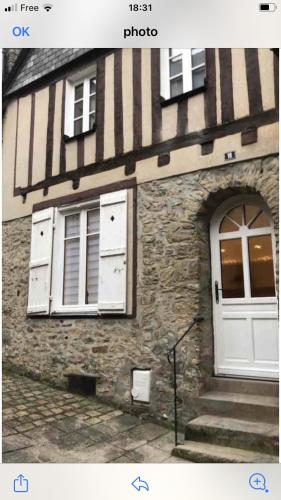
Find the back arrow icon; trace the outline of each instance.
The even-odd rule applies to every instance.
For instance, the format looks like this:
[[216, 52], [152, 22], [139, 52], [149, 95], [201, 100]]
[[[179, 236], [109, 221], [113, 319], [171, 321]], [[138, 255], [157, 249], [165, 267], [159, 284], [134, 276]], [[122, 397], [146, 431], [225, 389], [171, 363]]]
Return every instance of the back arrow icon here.
[[131, 483], [134, 488], [138, 491], [142, 490], [140, 489], [142, 488], [146, 490], [147, 491], [149, 491], [149, 488], [148, 483], [142, 480], [141, 479], [139, 475], [132, 483]]

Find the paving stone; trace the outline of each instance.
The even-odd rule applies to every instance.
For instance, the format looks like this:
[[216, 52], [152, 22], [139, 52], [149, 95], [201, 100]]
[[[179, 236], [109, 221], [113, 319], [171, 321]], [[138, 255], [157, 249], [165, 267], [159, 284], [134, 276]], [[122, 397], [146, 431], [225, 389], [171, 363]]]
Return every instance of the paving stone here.
[[48, 447], [46, 445], [36, 449], [36, 459], [41, 463], [73, 463], [74, 461], [72, 457], [72, 455], [73, 451], [69, 450], [61, 449], [56, 446]]
[[101, 443], [90, 447], [86, 449], [72, 454], [73, 460], [75, 461], [86, 463], [110, 463], [119, 457], [124, 454], [124, 451], [114, 446], [109, 443]]
[[26, 411], [18, 411], [18, 417], [27, 416], [28, 414], [28, 412]]
[[132, 462], [132, 458], [128, 453], [126, 454], [125, 454], [121, 456], [114, 460], [113, 459], [113, 463], [134, 463]]
[[124, 415], [126, 414], [119, 416], [107, 421], [106, 423], [98, 424], [97, 423], [97, 427], [100, 427], [101, 432], [103, 432], [103, 428], [108, 432], [112, 434], [113, 435], [122, 432], [131, 428], [139, 424], [139, 420], [135, 417], [130, 415]]
[[107, 405], [103, 405], [99, 407], [99, 412], [102, 416], [102, 414], [109, 413], [115, 411], [115, 408], [111, 406]]
[[36, 427], [43, 426], [45, 422], [44, 420], [36, 420], [34, 423], [34, 424]]
[[36, 429], [30, 432], [27, 432], [26, 435], [32, 442], [32, 447], [36, 444], [40, 445], [43, 444], [47, 443], [54, 444], [58, 444], [60, 441], [62, 437], [66, 435], [64, 432], [50, 424], [47, 425]]
[[30, 430], [34, 428], [34, 424], [32, 423], [28, 423], [17, 427], [16, 428], [17, 431], [22, 433], [23, 431], [23, 433]]
[[71, 433], [64, 435], [61, 436], [57, 443], [60, 448], [68, 450], [77, 449], [83, 449], [92, 445], [96, 442], [88, 436], [86, 436], [77, 432], [74, 433]]
[[128, 431], [128, 436], [134, 439], [143, 439], [147, 441], [148, 442], [153, 440], [169, 432], [169, 430], [156, 424], [150, 423], [142, 423], [133, 429]]
[[177, 463], [186, 464], [193, 463], [193, 462], [186, 460], [182, 459], [178, 457], [177, 457], [172, 456], [162, 462], [165, 463]]
[[[88, 418], [83, 420], [83, 422], [86, 424], [84, 425], [90, 426], [100, 423], [101, 423], [101, 421], [100, 417], [88, 417]], [[79, 418], [79, 417], [80, 416], [76, 417]]]
[[42, 418], [42, 415], [34, 413], [35, 414], [31, 414], [29, 415], [31, 420], [36, 421], [34, 420], [38, 420]]
[[72, 399], [75, 397], [71, 394], [67, 393], [63, 394], [62, 393], [62, 397], [65, 399], [70, 400], [68, 399]]
[[124, 450], [129, 451], [133, 450], [145, 444], [146, 444], [146, 440], [138, 440], [130, 438], [126, 433], [122, 433], [117, 435], [117, 437], [116, 437], [110, 441], [111, 444], [120, 448]]
[[18, 434], [17, 435], [13, 435], [6, 437], [3, 438], [2, 444], [2, 448], [3, 452], [13, 451], [25, 448], [32, 445], [30, 439], [25, 436]]
[[129, 459], [131, 463], [160, 463], [169, 458], [171, 453], [156, 448], [147, 444], [129, 452], [126, 456], [126, 459]]
[[[165, 434], [154, 440], [150, 441], [150, 445], [165, 451], [169, 451], [171, 452], [175, 446], [175, 436], [174, 432], [167, 432], [169, 433]], [[184, 436], [182, 435], [178, 435], [178, 440], [179, 442], [184, 441]]]
[[96, 429], [96, 426], [92, 426], [80, 430], [79, 433], [80, 434], [89, 438], [95, 443], [106, 441], [107, 436], [101, 432]]
[[55, 408], [51, 411], [56, 415], [58, 415], [63, 412], [63, 409], [61, 408]]
[[87, 415], [89, 415], [91, 417], [96, 417], [101, 415], [101, 413], [99, 411], [95, 410], [89, 410], [91, 411], [87, 411]]
[[36, 458], [35, 453], [32, 449], [33, 448], [29, 448], [21, 450], [5, 453], [3, 456], [2, 462], [5, 463], [38, 463], [40, 462], [38, 458]]
[[57, 414], [55, 420], [58, 421], [63, 419], [64, 417], [65, 419], [65, 415], [62, 413], [58, 415]]
[[116, 410], [116, 411], [104, 414], [99, 415], [99, 417], [98, 417], [101, 422], [105, 422], [110, 420], [110, 421], [115, 417], [117, 417], [123, 415], [123, 412], [119, 410]]
[[16, 429], [6, 424], [5, 423], [2, 427], [2, 435], [3, 437], [15, 434], [17, 434], [17, 433]]
[[125, 430], [129, 430], [137, 426], [139, 422], [137, 418], [130, 415], [123, 415], [113, 419], [106, 422], [102, 422], [95, 425], [96, 429], [101, 432], [105, 435], [107, 439], [111, 439], [115, 435], [125, 431]]
[[41, 411], [42, 415], [48, 417], [52, 416], [52, 412], [50, 411]]
[[69, 433], [85, 427], [87, 427], [87, 421], [81, 420], [79, 418], [73, 417], [68, 417], [63, 419], [62, 419], [58, 422], [56, 422], [56, 427], [67, 433]]
[[100, 422], [102, 423], [98, 423], [94, 424], [94, 426], [96, 430], [104, 435], [106, 440], [110, 440], [113, 436], [117, 434], [117, 432], [114, 432], [110, 426], [106, 423]]

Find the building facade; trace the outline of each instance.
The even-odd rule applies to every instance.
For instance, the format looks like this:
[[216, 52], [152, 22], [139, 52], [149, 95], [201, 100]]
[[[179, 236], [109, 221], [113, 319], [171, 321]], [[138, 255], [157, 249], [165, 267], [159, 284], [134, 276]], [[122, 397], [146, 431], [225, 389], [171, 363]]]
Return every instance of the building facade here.
[[[35, 49], [21, 53], [6, 79], [3, 162], [3, 257], [3, 323], [4, 361], [9, 367], [61, 386], [67, 383], [66, 374], [97, 375], [97, 395], [118, 405], [162, 419], [173, 419], [173, 378], [167, 355], [168, 350], [185, 331], [196, 315], [203, 317], [181, 344], [178, 354], [178, 388], [182, 418], [187, 421], [198, 413], [197, 401], [220, 380], [230, 377], [246, 387], [248, 379], [269, 385], [278, 379], [278, 335], [277, 322], [276, 249], [278, 238], [278, 53], [270, 49]], [[151, 381], [149, 398], [141, 400], [131, 387], [135, 368], [149, 372]]]

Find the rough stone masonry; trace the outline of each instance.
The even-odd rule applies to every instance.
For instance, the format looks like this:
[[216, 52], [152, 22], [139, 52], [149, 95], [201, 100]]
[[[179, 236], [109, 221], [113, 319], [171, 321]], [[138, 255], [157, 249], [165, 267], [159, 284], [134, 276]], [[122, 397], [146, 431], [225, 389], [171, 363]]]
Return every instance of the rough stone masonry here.
[[208, 382], [213, 372], [213, 345], [209, 234], [209, 223], [213, 212], [219, 204], [231, 195], [250, 192], [259, 193], [271, 210], [277, 237], [278, 223], [278, 157], [272, 156], [263, 159], [259, 159], [151, 182], [138, 186], [137, 311], [136, 318], [105, 319], [95, 318], [68, 319], [48, 318], [30, 318], [26, 316], [28, 288], [28, 269], [30, 248], [31, 216], [4, 223], [3, 239], [3, 359], [7, 366], [59, 386], [66, 386], [64, 374], [72, 371], [90, 374], [94, 372], [100, 376], [97, 392], [103, 399], [125, 408], [131, 408], [131, 368], [152, 368], [152, 384], [151, 403], [137, 408], [157, 418], [171, 418], [173, 409], [173, 389], [171, 368], [167, 360], [167, 350], [184, 331], [196, 313], [200, 313], [206, 320], [184, 340], [179, 359], [179, 391], [186, 417], [191, 417], [195, 411], [192, 400], [208, 387]]

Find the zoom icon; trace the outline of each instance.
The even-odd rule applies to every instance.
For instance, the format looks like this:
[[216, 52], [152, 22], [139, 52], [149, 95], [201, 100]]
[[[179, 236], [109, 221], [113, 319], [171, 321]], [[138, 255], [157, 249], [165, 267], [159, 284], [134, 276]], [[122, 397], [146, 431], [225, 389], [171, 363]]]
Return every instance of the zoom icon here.
[[260, 490], [265, 492], [266, 493], [270, 492], [269, 491], [266, 484], [266, 479], [264, 475], [260, 473], [255, 473], [251, 475], [249, 479], [249, 484], [252, 489], [256, 490]]

